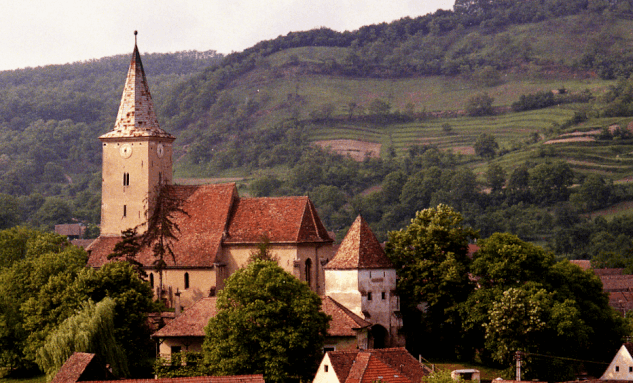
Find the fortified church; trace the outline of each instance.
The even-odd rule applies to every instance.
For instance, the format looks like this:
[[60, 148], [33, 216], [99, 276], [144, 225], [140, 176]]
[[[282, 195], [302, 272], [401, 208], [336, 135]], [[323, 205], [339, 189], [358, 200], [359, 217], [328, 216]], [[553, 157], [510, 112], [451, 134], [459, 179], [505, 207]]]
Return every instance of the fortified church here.
[[[138, 49], [135, 45], [114, 129], [99, 137], [103, 152], [102, 185], [101, 236], [88, 247], [90, 267], [98, 268], [109, 262], [108, 256], [121, 238], [121, 232], [138, 226], [141, 232], [152, 209], [151, 202], [162, 185], [182, 202], [181, 207], [186, 214], [176, 212], [174, 219], [179, 228], [178, 239], [173, 245], [175, 259], [166, 256], [167, 267], [162, 271], [162, 292], [158, 282], [160, 277], [152, 266], [155, 260], [149, 247], [142, 249], [137, 259], [142, 263], [157, 298], [163, 300], [168, 306], [186, 309], [205, 298], [213, 297], [232, 273], [246, 265], [251, 252], [256, 251], [263, 238], [268, 238], [271, 251], [282, 268], [307, 284], [323, 298], [323, 310], [335, 317], [345, 317], [357, 338], [354, 347], [362, 348], [403, 346], [405, 341], [398, 331], [402, 326], [399, 311], [399, 297], [395, 294], [396, 273], [378, 241], [364, 220], [359, 216], [335, 253], [332, 240], [308, 197], [250, 198], [240, 197], [234, 183], [196, 186], [172, 185], [172, 147], [175, 137], [160, 128], [156, 115]], [[335, 339], [340, 320], [332, 325], [330, 331]], [[350, 347], [339, 343], [333, 342], [330, 349]]]

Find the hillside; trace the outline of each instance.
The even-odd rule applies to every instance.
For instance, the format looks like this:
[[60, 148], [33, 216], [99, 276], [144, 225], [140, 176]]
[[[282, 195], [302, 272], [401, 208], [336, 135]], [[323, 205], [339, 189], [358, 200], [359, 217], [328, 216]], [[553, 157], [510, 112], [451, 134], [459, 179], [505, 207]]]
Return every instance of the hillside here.
[[[537, 242], [546, 243], [560, 255], [587, 256], [576, 252], [582, 245], [567, 246], [576, 225], [585, 224], [583, 213], [631, 199], [627, 184], [633, 175], [633, 143], [628, 125], [633, 121], [632, 87], [627, 79], [632, 71], [633, 12], [627, 2], [596, 3], [579, 1], [533, 0], [524, 2], [457, 0], [454, 11], [441, 11], [422, 17], [363, 27], [357, 31], [340, 33], [325, 29], [291, 33], [221, 59], [214, 53], [142, 56], [162, 126], [176, 136], [176, 179], [186, 184], [221, 177], [241, 179], [242, 192], [257, 195], [310, 194], [328, 227], [341, 235], [357, 214], [362, 212], [382, 240], [388, 231], [404, 226], [416, 210], [441, 202], [454, 204], [484, 237], [497, 230], [510, 231]], [[62, 66], [38, 68], [0, 73], [0, 186], [4, 206], [19, 206], [0, 220], [2, 228], [22, 221], [45, 226], [74, 217], [88, 223], [98, 223], [100, 150], [96, 137], [112, 127], [128, 60], [122, 57]], [[484, 133], [493, 137], [489, 153], [476, 144]], [[355, 156], [357, 161], [322, 152], [319, 146]]]

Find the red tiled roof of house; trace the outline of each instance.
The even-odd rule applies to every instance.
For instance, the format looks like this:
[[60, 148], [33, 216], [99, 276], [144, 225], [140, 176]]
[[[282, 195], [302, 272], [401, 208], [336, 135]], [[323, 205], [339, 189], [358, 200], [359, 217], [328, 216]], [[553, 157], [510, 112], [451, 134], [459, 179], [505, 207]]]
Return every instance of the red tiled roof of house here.
[[[224, 184], [193, 186], [171, 186], [171, 191], [184, 201], [181, 207], [187, 214], [176, 213], [174, 219], [180, 230], [179, 239], [173, 245], [176, 261], [168, 256], [164, 259], [168, 266], [209, 267], [215, 263], [220, 250], [223, 234], [225, 232], [231, 207], [237, 196], [237, 191], [234, 183]], [[86, 249], [90, 252], [88, 265], [92, 267], [100, 267], [108, 262], [107, 256], [113, 251], [115, 245], [120, 241], [120, 237], [100, 237]], [[144, 248], [138, 257], [139, 262], [146, 266], [152, 265], [155, 260], [150, 248]]]
[[328, 357], [340, 383], [368, 383], [374, 381], [381, 380], [385, 382], [408, 383], [419, 383], [423, 377], [430, 372], [414, 358], [403, 348], [389, 348], [387, 349], [376, 349], [349, 351], [332, 351], [328, 352]]
[[[260, 243], [264, 235], [268, 236], [271, 243], [299, 243], [332, 242], [308, 197], [254, 198], [239, 198], [234, 183], [196, 186], [171, 186], [170, 190], [184, 201], [181, 207], [187, 214], [176, 213], [174, 219], [180, 230], [179, 239], [173, 245], [175, 260], [168, 256], [165, 260], [167, 266], [210, 267], [214, 264], [223, 244], [249, 244]], [[92, 267], [100, 267], [108, 262], [107, 256], [113, 251], [114, 247], [120, 240], [120, 236], [110, 237], [98, 237], [87, 249], [90, 253], [88, 265]], [[144, 248], [137, 258], [144, 266], [151, 266], [155, 260], [150, 248]]]
[[250, 198], [241, 198], [237, 200], [232, 213], [225, 244], [247, 244], [260, 243], [265, 235], [273, 243], [299, 243], [322, 242], [332, 242], [325, 228], [321, 222], [311, 201], [305, 196], [300, 197]]
[[77, 223], [73, 224], [57, 224], [54, 229], [55, 233], [66, 236], [82, 236], [86, 228], [84, 225]]
[[208, 324], [209, 320], [217, 314], [216, 305], [216, 297], [204, 298], [199, 300], [168, 324], [152, 335], [154, 338], [177, 337], [205, 337], [204, 327]]
[[633, 275], [598, 275], [603, 284], [604, 291], [610, 292], [614, 292], [633, 291]]
[[593, 269], [594, 273], [599, 276], [606, 275], [621, 275], [625, 272], [623, 268], [602, 268], [600, 269]]
[[591, 268], [591, 261], [589, 260], [570, 260], [569, 262], [578, 266], [582, 269], [585, 270], [590, 270]]
[[385, 268], [393, 268], [393, 265], [387, 257], [382, 247], [364, 219], [359, 215], [350, 228], [342, 242], [334, 257], [325, 267], [327, 269], [362, 269]]
[[356, 336], [356, 332], [355, 329], [365, 328], [371, 326], [370, 322], [366, 321], [330, 297], [327, 296], [322, 298], [322, 311], [326, 314], [332, 317], [328, 331], [328, 336]]
[[71, 383], [93, 379], [114, 379], [114, 376], [106, 369], [104, 365], [95, 354], [90, 353], [74, 352], [61, 367], [51, 382], [52, 383]]
[[[116, 383], [265, 383], [263, 375], [259, 374], [254, 375], [245, 375], [223, 376], [203, 376], [191, 377], [169, 378], [147, 379], [128, 379], [116, 380]], [[85, 381], [90, 383], [105, 382], [103, 381]]]

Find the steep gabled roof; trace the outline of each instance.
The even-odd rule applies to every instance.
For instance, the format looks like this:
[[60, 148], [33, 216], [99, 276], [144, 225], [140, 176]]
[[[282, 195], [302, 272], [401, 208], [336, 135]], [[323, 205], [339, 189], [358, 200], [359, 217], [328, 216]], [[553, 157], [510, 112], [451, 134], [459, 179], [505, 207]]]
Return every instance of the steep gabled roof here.
[[[210, 267], [217, 261], [217, 257], [221, 250], [222, 238], [225, 231], [232, 205], [237, 198], [237, 191], [234, 183], [222, 184], [196, 186], [169, 186], [171, 192], [176, 194], [183, 202], [181, 207], [188, 214], [176, 213], [174, 219], [180, 230], [178, 236], [179, 240], [172, 245], [176, 257], [175, 261], [168, 255], [165, 260], [168, 266], [205, 267]], [[107, 256], [111, 253], [115, 245], [120, 241], [120, 237], [100, 237], [87, 248], [90, 254], [87, 266], [100, 267], [108, 262]], [[144, 248], [136, 259], [146, 266], [152, 265], [155, 259], [150, 248]]]
[[204, 327], [208, 324], [209, 320], [217, 314], [216, 305], [217, 297], [204, 298], [199, 300], [168, 324], [151, 336], [155, 338], [178, 337], [205, 337]]
[[370, 327], [371, 323], [358, 316], [335, 300], [328, 296], [322, 297], [322, 311], [326, 314], [332, 317], [328, 331], [328, 336], [356, 336], [356, 330]]
[[321, 222], [311, 201], [305, 196], [299, 197], [249, 198], [240, 198], [235, 205], [233, 210], [228, 228], [228, 235], [224, 242], [228, 244], [251, 244], [260, 243], [265, 235], [273, 243], [299, 243], [332, 242], [326, 230]]
[[138, 49], [137, 45], [135, 44], [127, 76], [117, 117], [113, 131], [101, 136], [100, 139], [132, 137], [159, 137], [174, 140], [174, 137], [160, 128], [154, 109], [154, 106]]
[[364, 219], [359, 215], [350, 228], [334, 257], [325, 267], [327, 269], [364, 269], [387, 268], [393, 268], [393, 265], [387, 257], [382, 247]]
[[340, 383], [368, 383], [379, 380], [390, 383], [419, 383], [423, 377], [429, 373], [424, 367], [403, 348], [390, 348], [386, 349], [376, 349], [349, 351], [331, 351], [327, 353], [330, 361]]
[[100, 379], [114, 379], [114, 376], [106, 369], [104, 365], [95, 354], [90, 353], [74, 352], [61, 367], [51, 382], [52, 383], [72, 383], [82, 381]]

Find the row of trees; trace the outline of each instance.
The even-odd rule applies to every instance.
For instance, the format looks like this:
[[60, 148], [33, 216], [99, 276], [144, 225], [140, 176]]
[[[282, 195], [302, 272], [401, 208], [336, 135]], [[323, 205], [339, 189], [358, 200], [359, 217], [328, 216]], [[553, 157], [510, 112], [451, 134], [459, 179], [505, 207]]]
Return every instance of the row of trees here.
[[[496, 233], [477, 242], [479, 249], [470, 261], [467, 255], [469, 243], [478, 237], [477, 232], [465, 226], [461, 215], [445, 204], [434, 208], [420, 211], [405, 230], [390, 232], [386, 252], [398, 270], [398, 292], [402, 298], [402, 308], [408, 344], [422, 355], [440, 355], [470, 359], [476, 358], [486, 364], [504, 367], [512, 366], [515, 350], [540, 355], [544, 358], [530, 357], [526, 362], [525, 377], [553, 381], [571, 380], [581, 365], [595, 375], [603, 373], [604, 365], [587, 365], [584, 361], [608, 361], [621, 343], [623, 336], [631, 332], [630, 325], [611, 307], [598, 277], [590, 271], [584, 271], [567, 261], [556, 262], [553, 255], [508, 233]], [[511, 367], [507, 375], [512, 376]]]
[[154, 354], [147, 319], [147, 314], [158, 309], [153, 301], [151, 287], [142, 280], [128, 263], [122, 262], [109, 263], [98, 270], [86, 268], [87, 254], [83, 249], [71, 245], [65, 237], [16, 226], [11, 229], [0, 231], [0, 324], [0, 365], [19, 371], [27, 371], [39, 368], [51, 376], [73, 351], [99, 352], [121, 376], [146, 376], [151, 373]]

